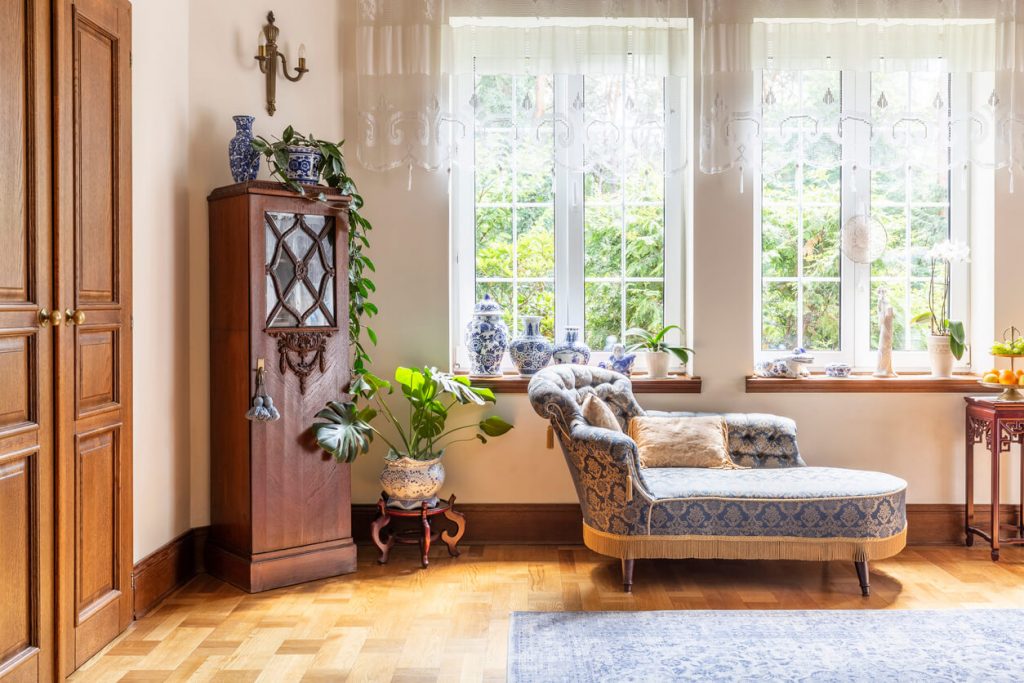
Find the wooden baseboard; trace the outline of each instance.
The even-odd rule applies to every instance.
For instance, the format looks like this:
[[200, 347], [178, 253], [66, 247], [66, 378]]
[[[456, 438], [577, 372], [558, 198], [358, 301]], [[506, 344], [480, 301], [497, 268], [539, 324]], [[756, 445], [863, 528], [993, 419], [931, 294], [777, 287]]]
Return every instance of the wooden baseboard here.
[[[519, 544], [574, 545], [582, 544], [582, 518], [578, 504], [465, 504], [456, 507], [466, 515], [467, 527], [462, 542], [468, 544]], [[908, 545], [948, 545], [963, 544], [964, 507], [957, 504], [908, 504]], [[370, 543], [369, 531], [370, 523], [376, 515], [376, 505], [354, 505], [352, 516], [354, 538], [359, 543]], [[976, 505], [976, 521], [986, 528], [990, 505]], [[1004, 523], [1010, 523], [1016, 519], [1016, 506], [1002, 505], [1001, 512]]]
[[141, 560], [134, 566], [132, 575], [133, 593], [133, 610], [134, 618], [138, 619], [153, 609], [169, 594], [186, 583], [204, 570], [203, 560], [205, 543], [210, 527], [196, 527], [185, 532]]

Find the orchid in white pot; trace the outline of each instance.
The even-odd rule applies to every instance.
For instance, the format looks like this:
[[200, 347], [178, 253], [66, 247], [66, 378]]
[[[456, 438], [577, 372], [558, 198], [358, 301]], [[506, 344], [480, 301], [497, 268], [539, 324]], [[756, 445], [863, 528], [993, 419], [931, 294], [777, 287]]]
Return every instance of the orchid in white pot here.
[[929, 334], [927, 338], [929, 361], [933, 378], [945, 378], [952, 376], [954, 361], [962, 358], [967, 348], [965, 327], [963, 321], [949, 319], [951, 271], [954, 264], [969, 263], [970, 247], [962, 242], [945, 240], [928, 251], [926, 255], [930, 261], [930, 276], [928, 294], [928, 309], [913, 318], [912, 322], [929, 324]]

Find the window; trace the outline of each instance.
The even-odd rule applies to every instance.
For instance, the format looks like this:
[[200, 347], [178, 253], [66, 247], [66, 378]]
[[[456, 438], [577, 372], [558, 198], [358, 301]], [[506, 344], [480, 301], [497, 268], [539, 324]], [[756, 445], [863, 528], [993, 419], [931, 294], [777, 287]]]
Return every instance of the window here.
[[612, 337], [620, 341], [629, 327], [658, 328], [683, 321], [683, 221], [686, 131], [682, 79], [654, 76], [482, 74], [458, 83], [453, 96], [474, 104], [472, 144], [463, 144], [454, 174], [453, 201], [456, 287], [453, 337], [457, 340], [455, 364], [466, 367], [463, 333], [476, 301], [488, 293], [500, 303], [511, 331], [518, 335], [523, 315], [541, 315], [541, 333], [560, 342], [564, 326], [581, 326], [586, 343], [598, 354], [608, 349]]
[[[883, 292], [894, 309], [894, 352], [896, 363], [905, 367], [925, 366], [926, 328], [910, 322], [914, 316], [926, 310], [929, 273], [928, 249], [949, 238], [967, 242], [966, 205], [969, 197], [966, 182], [951, 183], [947, 157], [936, 160], [937, 147], [921, 144], [913, 126], [947, 126], [966, 97], [966, 76], [943, 73], [804, 71], [763, 71], [760, 97], [764, 104], [759, 215], [758, 283], [755, 299], [757, 355], [765, 357], [800, 346], [815, 354], [817, 364], [842, 360], [860, 368], [874, 366], [879, 331], [876, 311]], [[843, 225], [868, 215], [872, 240], [869, 258], [852, 260], [841, 248]], [[967, 272], [961, 268], [952, 281], [950, 317], [967, 320]], [[920, 111], [934, 111], [932, 120], [921, 120]]]

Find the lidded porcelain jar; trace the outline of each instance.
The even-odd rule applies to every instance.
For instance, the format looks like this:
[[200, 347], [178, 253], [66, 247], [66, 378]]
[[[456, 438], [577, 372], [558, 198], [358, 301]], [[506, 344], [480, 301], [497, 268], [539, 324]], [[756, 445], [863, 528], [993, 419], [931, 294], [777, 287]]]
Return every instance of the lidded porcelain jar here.
[[555, 345], [552, 356], [555, 364], [588, 364], [591, 353], [590, 348], [584, 343], [579, 340], [580, 327], [576, 326], [567, 326], [565, 329], [565, 337], [563, 341]]
[[479, 376], [500, 376], [502, 358], [508, 346], [509, 334], [507, 326], [503, 320], [503, 312], [501, 306], [488, 294], [475, 305], [473, 317], [467, 327], [466, 341], [471, 363], [471, 374]]
[[554, 345], [540, 333], [541, 316], [523, 316], [523, 333], [511, 342], [509, 348], [509, 355], [519, 371], [520, 376], [531, 376], [544, 367], [550, 362]]

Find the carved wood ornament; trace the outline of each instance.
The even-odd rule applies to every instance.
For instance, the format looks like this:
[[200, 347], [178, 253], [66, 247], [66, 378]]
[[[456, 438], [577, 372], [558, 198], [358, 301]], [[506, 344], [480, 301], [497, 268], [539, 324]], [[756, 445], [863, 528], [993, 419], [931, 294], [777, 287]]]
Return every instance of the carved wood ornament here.
[[310, 330], [270, 331], [269, 334], [277, 339], [280, 371], [283, 376], [288, 369], [297, 376], [301, 395], [306, 393], [306, 379], [316, 371], [323, 373], [326, 367], [325, 357], [327, 341], [333, 334], [333, 330]]

